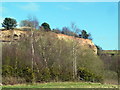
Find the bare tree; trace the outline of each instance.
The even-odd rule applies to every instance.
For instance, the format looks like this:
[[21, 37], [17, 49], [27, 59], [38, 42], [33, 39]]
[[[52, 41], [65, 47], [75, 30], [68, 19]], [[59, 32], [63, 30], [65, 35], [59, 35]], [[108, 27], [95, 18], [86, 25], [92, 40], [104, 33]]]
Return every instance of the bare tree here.
[[73, 33], [79, 34], [81, 31], [73, 21], [71, 24], [71, 31], [75, 32]]
[[[72, 48], [73, 54], [73, 79], [77, 79], [77, 51], [78, 43], [76, 41], [75, 42], [73, 38], [73, 49]], [[77, 35], [80, 31], [80, 29], [74, 24], [76, 23], [71, 23], [71, 31], [75, 32]], [[72, 37], [74, 38], [76, 37]]]
[[28, 17], [28, 21], [32, 22], [31, 23], [31, 26], [35, 29], [37, 29], [39, 25], [39, 23], [38, 19], [34, 16], [29, 15]]
[[[34, 70], [33, 71], [34, 65], [38, 65], [37, 64], [34, 58], [35, 56], [35, 47], [34, 46], [35, 38], [34, 34], [35, 30], [37, 27], [39, 23], [36, 18], [35, 16], [28, 16], [28, 19], [27, 19], [31, 28], [31, 46], [32, 60], [32, 68], [31, 66], [33, 72]], [[34, 82], [35, 77], [34, 76], [32, 82]]]
[[23, 27], [31, 27], [33, 29], [38, 29], [39, 25], [39, 23], [38, 19], [34, 16], [29, 15], [27, 19], [26, 20], [22, 20], [20, 23], [20, 26]]

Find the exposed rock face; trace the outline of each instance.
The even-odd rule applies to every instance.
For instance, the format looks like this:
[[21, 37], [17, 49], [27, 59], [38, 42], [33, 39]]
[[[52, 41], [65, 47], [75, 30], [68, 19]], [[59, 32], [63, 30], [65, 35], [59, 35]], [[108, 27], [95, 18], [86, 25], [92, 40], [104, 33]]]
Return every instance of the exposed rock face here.
[[[7, 42], [14, 41], [15, 40], [19, 40], [19, 38], [23, 37], [28, 35], [29, 32], [28, 31], [16, 30], [6, 30], [4, 31], [0, 31], [0, 41]], [[96, 55], [97, 53], [97, 49], [93, 42], [92, 41], [88, 39], [78, 38], [72, 36], [68, 36], [63, 34], [56, 34], [59, 39], [70, 40], [76, 40], [81, 44], [79, 45], [85, 46], [92, 49], [93, 50]]]
[[26, 31], [14, 30], [3, 30], [5, 31], [0, 31], [0, 41], [7, 42], [15, 40], [17, 40], [21, 37], [24, 37], [25, 36], [27, 32]]
[[58, 38], [66, 40], [76, 40], [81, 44], [79, 45], [85, 46], [92, 49], [93, 50], [96, 55], [97, 53], [97, 49], [93, 42], [91, 40], [87, 39], [79, 38], [71, 36], [69, 36], [62, 34], [57, 34]]

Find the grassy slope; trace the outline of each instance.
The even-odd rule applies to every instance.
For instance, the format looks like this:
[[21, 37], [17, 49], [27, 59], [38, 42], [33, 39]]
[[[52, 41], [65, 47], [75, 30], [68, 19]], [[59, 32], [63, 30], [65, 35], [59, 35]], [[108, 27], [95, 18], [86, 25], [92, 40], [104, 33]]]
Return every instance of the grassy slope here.
[[24, 84], [20, 85], [7, 85], [2, 87], [5, 88], [117, 88], [117, 85], [110, 85], [106, 84], [94, 83], [80, 82], [52, 82], [48, 83], [44, 83], [38, 84], [33, 84], [29, 85], [31, 84], [27, 85]]

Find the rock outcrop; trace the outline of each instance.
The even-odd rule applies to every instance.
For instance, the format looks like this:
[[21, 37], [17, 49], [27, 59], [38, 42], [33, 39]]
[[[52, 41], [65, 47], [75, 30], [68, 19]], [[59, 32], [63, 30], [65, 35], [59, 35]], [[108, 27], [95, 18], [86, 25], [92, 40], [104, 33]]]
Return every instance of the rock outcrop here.
[[[5, 31], [0, 31], [0, 41], [4, 42], [8, 42], [16, 40], [18, 40], [22, 37], [29, 35], [29, 33], [28, 35], [29, 31], [15, 30], [3, 30]], [[93, 42], [91, 40], [87, 39], [79, 38], [75, 37], [62, 34], [56, 34], [59, 39], [70, 40], [76, 40], [81, 44], [79, 45], [85, 46], [92, 49], [93, 50], [96, 55], [97, 53], [97, 49]]]
[[92, 41], [92, 40], [80, 38], [74, 37], [73, 36], [69, 36], [62, 34], [57, 34], [57, 35], [59, 39], [63, 39], [67, 41], [68, 40], [76, 40], [80, 43], [79, 44], [88, 48], [91, 48], [93, 50], [96, 55], [97, 53], [97, 49], [93, 42]]
[[0, 41], [5, 42], [7, 42], [15, 40], [19, 40], [20, 37], [23, 37], [28, 34], [27, 33], [26, 31], [16, 30], [3, 30], [5, 31], [0, 31]]

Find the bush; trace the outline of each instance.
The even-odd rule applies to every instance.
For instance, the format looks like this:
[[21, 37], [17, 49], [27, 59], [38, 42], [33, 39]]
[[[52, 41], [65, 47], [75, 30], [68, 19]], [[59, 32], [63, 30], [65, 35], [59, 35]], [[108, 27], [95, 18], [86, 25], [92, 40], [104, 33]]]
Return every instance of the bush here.
[[61, 34], [61, 31], [58, 29], [53, 29], [52, 32], [59, 34]]
[[21, 72], [17, 75], [24, 78], [25, 78], [26, 82], [32, 82], [33, 81], [35, 76], [33, 71], [31, 67], [24, 67], [19, 69], [22, 70], [18, 72]]
[[46, 82], [50, 81], [51, 77], [50, 73], [49, 68], [45, 68], [42, 72], [41, 82], [42, 81], [46, 81]]
[[102, 82], [103, 80], [102, 76], [96, 74], [92, 72], [86, 68], [79, 68], [77, 72], [79, 73], [77, 74], [80, 80], [88, 81], [93, 82]]
[[25, 78], [17, 77], [13, 77], [9, 76], [11, 77], [7, 76], [5, 77], [3, 77], [2, 82], [2, 84], [7, 85], [22, 84], [27, 82], [26, 81]]
[[14, 74], [14, 70], [11, 66], [7, 65], [3, 65], [2, 68], [2, 75], [5, 76], [13, 76]]
[[44, 30], [48, 32], [49, 31], [51, 31], [50, 25], [47, 23], [45, 22], [40, 25], [43, 26]]

